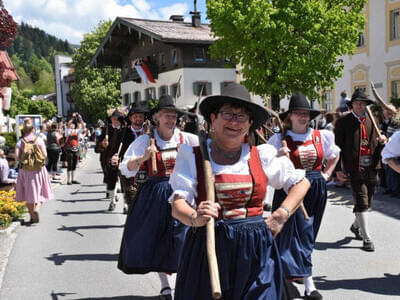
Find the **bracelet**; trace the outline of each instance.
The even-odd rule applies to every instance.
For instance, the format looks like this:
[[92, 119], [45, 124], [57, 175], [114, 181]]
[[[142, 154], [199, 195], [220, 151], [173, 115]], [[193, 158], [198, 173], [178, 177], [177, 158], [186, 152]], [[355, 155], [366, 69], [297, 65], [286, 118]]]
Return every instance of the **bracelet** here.
[[287, 213], [289, 219], [290, 216], [290, 211], [287, 207], [283, 206], [278, 207], [282, 209]]
[[190, 223], [191, 227], [196, 227], [195, 224], [194, 220], [195, 221], [194, 215], [198, 212], [195, 211], [191, 214], [190, 219]]

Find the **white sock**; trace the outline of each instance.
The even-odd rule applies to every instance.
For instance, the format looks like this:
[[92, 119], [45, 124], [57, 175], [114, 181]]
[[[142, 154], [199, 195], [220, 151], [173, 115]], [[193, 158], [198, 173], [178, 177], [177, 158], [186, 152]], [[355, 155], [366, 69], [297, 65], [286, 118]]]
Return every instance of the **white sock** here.
[[71, 180], [74, 181], [74, 177], [75, 173], [74, 171], [71, 171]]
[[[170, 288], [169, 282], [167, 276], [167, 274], [162, 272], [158, 272], [159, 278], [160, 276], [161, 286], [161, 290], [163, 290], [165, 288]], [[166, 289], [161, 293], [164, 295], [171, 294], [171, 289]]]
[[111, 202], [114, 202], [115, 200], [115, 189], [113, 190], [108, 190], [109, 196], [109, 200], [110, 198]]
[[357, 215], [355, 215], [355, 219], [353, 223], [353, 227], [358, 228], [360, 227], [357, 217]]
[[67, 182], [71, 182], [71, 181], [72, 173], [71, 175], [72, 172], [71, 171], [67, 171]]
[[362, 236], [364, 240], [370, 240], [371, 238], [368, 229], [368, 217], [367, 212], [356, 212], [356, 216], [359, 224], [360, 226]]
[[316, 290], [312, 276], [307, 276], [309, 277], [304, 277], [304, 279], [305, 291], [307, 295], [308, 295], [312, 294], [310, 293]]

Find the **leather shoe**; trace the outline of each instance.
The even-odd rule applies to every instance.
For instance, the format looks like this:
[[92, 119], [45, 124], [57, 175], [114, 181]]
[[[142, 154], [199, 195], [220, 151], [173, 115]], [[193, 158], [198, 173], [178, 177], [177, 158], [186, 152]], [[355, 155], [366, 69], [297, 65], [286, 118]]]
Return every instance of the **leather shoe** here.
[[370, 240], [365, 240], [363, 241], [363, 245], [362, 249], [365, 251], [369, 252], [373, 252], [375, 251], [375, 247], [373, 242]]
[[360, 228], [355, 227], [353, 224], [352, 224], [350, 228], [350, 230], [353, 234], [354, 233], [356, 241], [357, 240], [363, 240], [362, 235], [361, 237], [361, 232]]
[[304, 298], [306, 300], [319, 300], [323, 299], [322, 295], [320, 294], [318, 290], [313, 290], [315, 291], [312, 291], [310, 295], [306, 295], [308, 294], [306, 292]]

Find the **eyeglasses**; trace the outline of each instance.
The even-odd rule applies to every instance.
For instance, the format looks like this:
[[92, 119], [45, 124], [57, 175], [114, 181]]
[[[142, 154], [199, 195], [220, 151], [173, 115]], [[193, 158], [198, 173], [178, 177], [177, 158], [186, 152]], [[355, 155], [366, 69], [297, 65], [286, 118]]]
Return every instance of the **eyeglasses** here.
[[229, 121], [234, 120], [241, 123], [248, 121], [249, 119], [249, 115], [245, 113], [238, 113], [238, 114], [230, 112], [223, 111], [219, 111], [220, 115], [221, 113], [222, 119]]

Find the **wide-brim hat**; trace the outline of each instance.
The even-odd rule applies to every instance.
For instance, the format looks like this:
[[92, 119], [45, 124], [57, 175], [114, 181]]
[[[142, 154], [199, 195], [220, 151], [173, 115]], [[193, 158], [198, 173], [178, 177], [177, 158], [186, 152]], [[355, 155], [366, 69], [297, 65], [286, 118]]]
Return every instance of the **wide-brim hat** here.
[[234, 104], [245, 107], [251, 112], [251, 119], [253, 123], [250, 129], [253, 130], [257, 129], [263, 125], [268, 119], [270, 117], [267, 111], [261, 106], [255, 103], [251, 102], [251, 98], [250, 94], [246, 88], [242, 85], [233, 82], [229, 84], [222, 90], [221, 95], [212, 95], [205, 98], [200, 104], [199, 108], [202, 115], [203, 115], [207, 122], [211, 123], [210, 114], [212, 113], [216, 113], [216, 109], [220, 107], [226, 103]]
[[167, 109], [176, 111], [179, 114], [177, 115], [184, 113], [181, 109], [177, 108], [172, 97], [169, 95], [165, 95], [161, 96], [158, 102], [157, 106], [150, 111], [150, 115], [152, 115], [159, 111], [163, 109]]
[[355, 101], [363, 101], [367, 103], [367, 105], [373, 104], [375, 102], [371, 99], [370, 99], [368, 95], [366, 95], [364, 91], [360, 89], [356, 89], [353, 94], [351, 98], [351, 103]]
[[318, 110], [313, 109], [310, 104], [306, 97], [300, 92], [296, 92], [291, 96], [288, 110], [284, 112], [279, 114], [280, 119], [283, 120], [287, 117], [289, 113], [295, 110], [305, 110], [310, 112], [310, 120], [314, 119], [316, 117], [320, 114], [320, 111]]
[[128, 118], [132, 115], [136, 113], [141, 113], [145, 114], [149, 112], [149, 111], [143, 108], [139, 107], [133, 107], [129, 110], [128, 114]]

